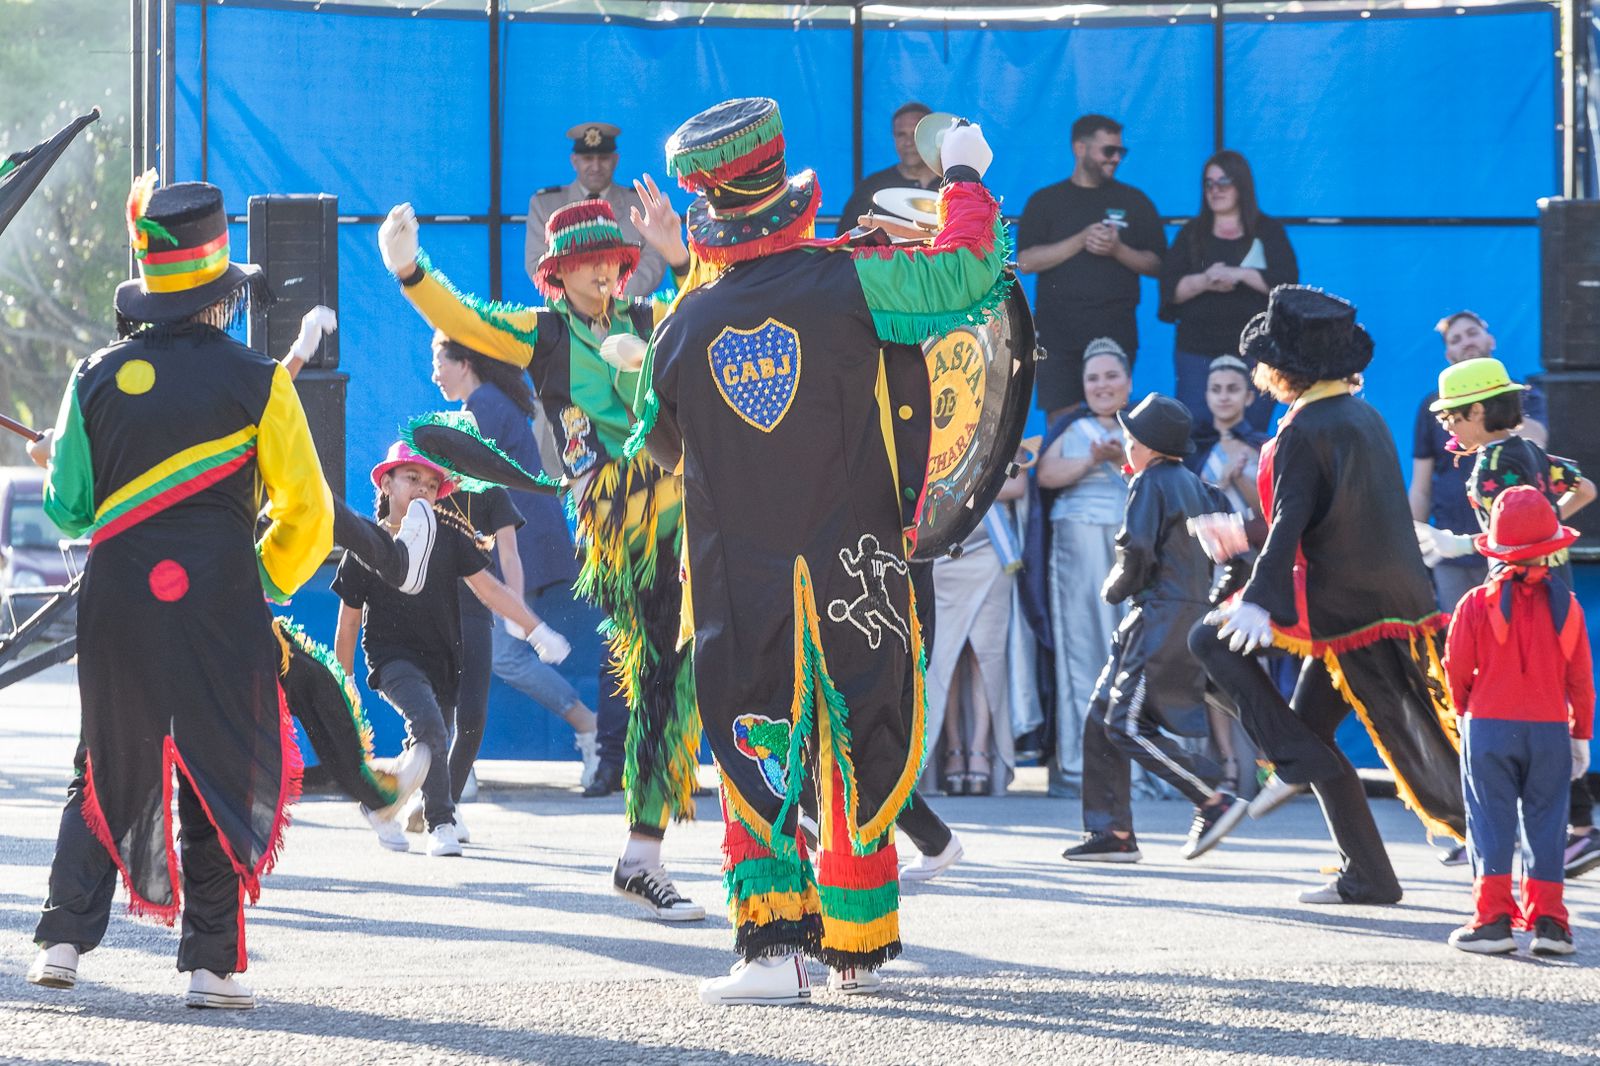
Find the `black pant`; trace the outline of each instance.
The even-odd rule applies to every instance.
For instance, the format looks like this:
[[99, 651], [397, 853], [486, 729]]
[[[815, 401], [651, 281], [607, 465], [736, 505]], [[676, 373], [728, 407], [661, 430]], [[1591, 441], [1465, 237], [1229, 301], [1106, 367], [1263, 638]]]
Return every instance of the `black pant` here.
[[[223, 976], [246, 969], [240, 882], [198, 798], [180, 772], [178, 784], [183, 909], [177, 968], [184, 973], [205, 968]], [[41, 945], [72, 944], [82, 953], [100, 945], [107, 928], [118, 871], [110, 855], [90, 831], [82, 815], [86, 750], [80, 745], [75, 761], [76, 774], [69, 788], [49, 879], [49, 893], [33, 938]]]
[[602, 649], [598, 696], [596, 709], [597, 723], [597, 745], [600, 767], [614, 769], [619, 776], [626, 760], [626, 736], [629, 719], [629, 711], [625, 697], [617, 689], [617, 680], [611, 669], [609, 652]]
[[404, 583], [407, 571], [407, 557], [402, 548], [384, 529], [371, 519], [355, 512], [342, 500], [334, 499], [334, 542], [353, 554], [389, 584], [398, 586]]
[[907, 804], [896, 820], [897, 827], [905, 833], [922, 854], [931, 856], [940, 854], [949, 844], [953, 835], [949, 827], [933, 810], [919, 792], [914, 790]]
[[1322, 660], [1306, 659], [1290, 702], [1285, 701], [1255, 656], [1232, 652], [1217, 635], [1217, 627], [1201, 622], [1191, 630], [1189, 644], [1215, 685], [1235, 703], [1246, 731], [1285, 782], [1312, 785], [1341, 858], [1341, 873], [1337, 882], [1340, 895], [1349, 902], [1385, 903], [1398, 901], [1402, 894], [1356, 770], [1334, 743], [1335, 730], [1351, 710], [1335, 687]]
[[1119, 671], [1120, 655], [1115, 641], [1112, 655], [1098, 683], [1084, 724], [1082, 795], [1083, 827], [1087, 832], [1134, 831], [1131, 804], [1131, 760], [1136, 762], [1172, 785], [1199, 808], [1210, 800], [1223, 772], [1212, 759], [1186, 751], [1154, 724], [1155, 710], [1144, 700], [1144, 682], [1133, 683], [1132, 699], [1114, 699], [1113, 683]]
[[1594, 824], [1593, 813], [1595, 805], [1588, 773], [1571, 782], [1569, 796], [1569, 824], [1576, 828], [1592, 828]]
[[464, 588], [460, 591], [461, 603], [462, 650], [460, 677], [454, 715], [454, 736], [450, 745], [448, 761], [453, 802], [459, 803], [464, 786], [480, 751], [486, 724], [493, 655], [493, 617], [470, 590]]

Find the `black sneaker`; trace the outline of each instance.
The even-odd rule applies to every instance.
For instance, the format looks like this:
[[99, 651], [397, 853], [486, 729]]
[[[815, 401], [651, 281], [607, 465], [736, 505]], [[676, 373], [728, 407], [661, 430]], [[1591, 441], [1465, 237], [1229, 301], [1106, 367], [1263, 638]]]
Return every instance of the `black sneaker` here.
[[1530, 949], [1533, 954], [1542, 956], [1571, 955], [1576, 951], [1570, 931], [1553, 918], [1545, 916], [1538, 919], [1534, 928], [1534, 935]]
[[1197, 808], [1188, 838], [1181, 852], [1184, 859], [1194, 859], [1209, 851], [1237, 826], [1246, 813], [1248, 805], [1229, 792], [1219, 791], [1221, 799], [1217, 804]]
[[705, 918], [705, 908], [682, 897], [663, 867], [647, 868], [625, 877], [619, 860], [613, 871], [613, 890], [616, 894], [633, 901], [656, 917], [666, 921], [696, 921]]
[[1494, 921], [1480, 926], [1465, 925], [1453, 931], [1448, 938], [1449, 945], [1463, 951], [1482, 954], [1502, 954], [1516, 951], [1517, 945], [1513, 936], [1510, 917], [1502, 916]]
[[1131, 834], [1126, 838], [1119, 838], [1112, 832], [1093, 833], [1085, 833], [1084, 842], [1063, 851], [1062, 856], [1069, 861], [1124, 863], [1136, 863], [1143, 859], [1135, 837]]
[[590, 784], [584, 788], [582, 795], [586, 798], [603, 797], [622, 790], [623, 770], [621, 766], [610, 763], [602, 762], [598, 767]]
[[1566, 878], [1576, 878], [1600, 866], [1600, 833], [1592, 829], [1587, 829], [1581, 832], [1570, 834], [1564, 852], [1564, 869]]

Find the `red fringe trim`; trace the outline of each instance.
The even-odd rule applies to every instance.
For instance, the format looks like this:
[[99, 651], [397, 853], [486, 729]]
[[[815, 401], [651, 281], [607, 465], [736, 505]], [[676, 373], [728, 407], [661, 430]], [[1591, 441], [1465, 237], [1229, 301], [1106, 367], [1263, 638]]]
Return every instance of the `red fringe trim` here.
[[181, 879], [171, 825], [172, 789], [171, 757], [174, 753], [168, 736], [163, 759], [163, 820], [168, 863], [169, 880], [173, 895], [173, 903], [164, 907], [140, 895], [134, 888], [129, 871], [112, 838], [94, 783], [92, 758], [86, 754], [85, 791], [80, 809], [85, 822], [92, 834], [106, 850], [120, 873], [128, 898], [127, 912], [136, 917], [156, 920], [167, 926], [173, 926], [181, 910], [180, 886]]
[[757, 147], [742, 157], [707, 172], [694, 172], [681, 177], [678, 184], [685, 189], [697, 193], [704, 193], [708, 188], [719, 185], [764, 166], [784, 153], [785, 147], [784, 136], [780, 133], [771, 141]]
[[1331, 640], [1312, 639], [1313, 653], [1319, 656], [1330, 650], [1336, 655], [1373, 644], [1384, 639], [1409, 639], [1417, 633], [1435, 633], [1448, 628], [1449, 616], [1438, 611], [1416, 622], [1383, 622]]
[[551, 215], [547, 221], [547, 229], [558, 231], [563, 228], [580, 223], [604, 220], [613, 222], [617, 221], [615, 213], [608, 200], [592, 198], [571, 203], [560, 208]]
[[710, 246], [700, 243], [691, 236], [690, 243], [692, 251], [701, 259], [714, 265], [726, 266], [801, 247], [819, 247], [836, 242], [832, 239], [820, 242], [798, 237], [813, 225], [822, 198], [819, 190], [807, 206], [795, 220], [780, 230], [765, 237], [732, 246]]
[[[734, 869], [737, 864], [747, 861], [774, 858], [773, 852], [759, 841], [732, 813], [725, 809], [723, 813], [725, 824], [722, 871], [726, 873]], [[808, 858], [808, 848], [804, 834], [796, 834], [796, 843], [799, 860], [803, 862]]]
[[849, 889], [872, 889], [896, 881], [899, 875], [896, 849], [892, 843], [888, 843], [869, 856], [857, 856], [843, 852], [824, 851], [819, 858], [817, 877], [819, 886]]
[[[959, 182], [945, 187], [941, 192], [941, 214], [948, 220], [934, 240], [929, 245], [897, 245], [862, 247], [852, 251], [853, 257], [888, 259], [901, 255], [926, 256], [963, 249], [984, 257], [993, 250], [995, 243], [995, 223], [1000, 213], [999, 204], [981, 183]], [[955, 205], [971, 201], [974, 207], [955, 210]]]
[[535, 288], [550, 302], [564, 297], [564, 287], [554, 280], [554, 273], [590, 264], [621, 261], [622, 267], [619, 273], [614, 297], [620, 295], [639, 265], [641, 253], [639, 249], [629, 246], [611, 246], [566, 254], [543, 261], [536, 269], [534, 279]]

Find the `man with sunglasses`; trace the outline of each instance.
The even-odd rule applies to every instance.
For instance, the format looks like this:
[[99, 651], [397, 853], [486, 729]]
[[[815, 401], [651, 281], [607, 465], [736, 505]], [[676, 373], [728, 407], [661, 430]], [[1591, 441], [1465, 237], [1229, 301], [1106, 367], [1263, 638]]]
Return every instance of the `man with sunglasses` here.
[[1137, 353], [1136, 311], [1140, 296], [1140, 277], [1157, 275], [1166, 246], [1165, 233], [1153, 203], [1140, 190], [1116, 180], [1116, 172], [1129, 149], [1123, 144], [1121, 124], [1103, 115], [1087, 114], [1075, 120], [1070, 133], [1075, 164], [1071, 177], [1033, 193], [1024, 210], [1018, 231], [1018, 269], [1039, 276], [1034, 312], [1040, 345], [1050, 354], [1036, 370], [1037, 405], [1053, 420], [1082, 400], [1082, 354], [1089, 341], [1101, 336], [1115, 339], [1132, 361]]

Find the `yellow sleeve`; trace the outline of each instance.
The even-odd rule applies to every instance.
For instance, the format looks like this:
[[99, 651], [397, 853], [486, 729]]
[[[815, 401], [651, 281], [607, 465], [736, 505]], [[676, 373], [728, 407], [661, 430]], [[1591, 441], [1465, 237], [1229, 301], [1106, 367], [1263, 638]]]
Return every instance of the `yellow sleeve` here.
[[274, 369], [269, 399], [258, 424], [256, 465], [268, 500], [267, 513], [270, 523], [257, 545], [258, 562], [263, 586], [269, 598], [282, 604], [310, 578], [333, 549], [333, 503], [300, 401], [287, 371], [281, 366]]
[[462, 293], [432, 265], [426, 254], [419, 254], [418, 261], [421, 272], [418, 280], [411, 284], [401, 283], [402, 292], [428, 323], [456, 342], [499, 361], [525, 369], [530, 362], [537, 339], [539, 309], [488, 301]]

